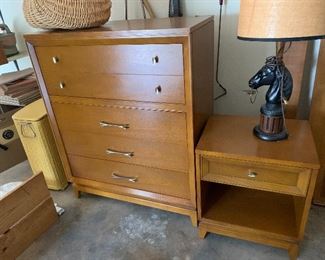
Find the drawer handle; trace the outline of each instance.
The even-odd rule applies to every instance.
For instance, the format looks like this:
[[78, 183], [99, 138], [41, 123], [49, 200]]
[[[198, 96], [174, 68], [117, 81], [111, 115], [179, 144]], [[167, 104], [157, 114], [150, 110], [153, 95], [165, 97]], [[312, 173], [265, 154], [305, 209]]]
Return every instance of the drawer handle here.
[[102, 128], [110, 127], [114, 127], [119, 128], [125, 130], [127, 130], [129, 128], [129, 124], [119, 124], [111, 123], [104, 121], [100, 121], [99, 123]]
[[134, 152], [125, 152], [109, 149], [107, 149], [106, 152], [107, 155], [119, 155], [124, 156], [130, 158], [134, 156]]
[[162, 89], [160, 85], [155, 88], [155, 92], [158, 96], [162, 91]]
[[249, 170], [248, 177], [251, 178], [256, 178], [258, 174], [256, 172], [250, 171]]
[[59, 62], [59, 58], [55, 56], [51, 58], [53, 59], [52, 60], [54, 64], [60, 63]]
[[60, 82], [59, 85], [60, 89], [64, 89], [66, 85], [65, 84], [64, 82]]
[[138, 178], [136, 177], [132, 177], [122, 176], [114, 172], [112, 174], [112, 178], [117, 179], [121, 179], [126, 180], [130, 182], [134, 183], [138, 181]]
[[152, 63], [155, 64], [159, 63], [159, 58], [160, 57], [156, 56], [152, 58]]

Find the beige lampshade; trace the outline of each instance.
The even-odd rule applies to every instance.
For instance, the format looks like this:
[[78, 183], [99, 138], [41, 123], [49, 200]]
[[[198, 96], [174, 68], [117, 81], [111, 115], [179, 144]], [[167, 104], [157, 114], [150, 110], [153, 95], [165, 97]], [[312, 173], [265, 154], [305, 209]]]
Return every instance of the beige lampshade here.
[[240, 7], [240, 11], [238, 29], [238, 38], [243, 40], [266, 41], [289, 41], [315, 39], [324, 38], [325, 34], [325, 0], [241, 0]]

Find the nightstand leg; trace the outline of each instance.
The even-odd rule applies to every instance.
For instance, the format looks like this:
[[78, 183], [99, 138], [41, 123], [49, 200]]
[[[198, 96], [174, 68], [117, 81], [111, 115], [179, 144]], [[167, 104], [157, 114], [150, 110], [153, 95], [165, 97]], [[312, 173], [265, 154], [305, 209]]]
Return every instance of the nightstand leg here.
[[191, 217], [191, 222], [193, 226], [193, 227], [197, 227], [198, 225], [198, 221], [197, 212], [193, 212], [192, 214], [191, 212], [190, 219]]
[[289, 255], [290, 259], [291, 260], [297, 260], [299, 253], [299, 246], [296, 244], [294, 244], [290, 246], [288, 250]]
[[201, 227], [199, 227], [199, 237], [200, 239], [204, 239], [205, 238], [207, 234], [207, 230]]
[[73, 190], [76, 198], [80, 198], [81, 193], [76, 186], [77, 185], [73, 185]]

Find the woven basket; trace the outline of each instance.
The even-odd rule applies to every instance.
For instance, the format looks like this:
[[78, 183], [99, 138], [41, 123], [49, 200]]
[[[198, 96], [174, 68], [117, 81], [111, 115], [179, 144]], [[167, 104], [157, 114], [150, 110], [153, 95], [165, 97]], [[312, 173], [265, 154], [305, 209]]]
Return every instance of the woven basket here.
[[107, 22], [111, 13], [111, 0], [24, 0], [23, 7], [25, 18], [30, 25], [37, 28], [48, 29], [70, 29], [87, 28], [99, 26]]

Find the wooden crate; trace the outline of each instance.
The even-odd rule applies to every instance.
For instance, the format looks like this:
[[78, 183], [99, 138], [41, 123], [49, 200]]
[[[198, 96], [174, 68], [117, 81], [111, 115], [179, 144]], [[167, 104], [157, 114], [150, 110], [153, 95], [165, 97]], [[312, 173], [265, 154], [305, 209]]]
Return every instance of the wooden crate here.
[[48, 190], [42, 173], [35, 175], [11, 192], [0, 201], [0, 259], [14, 259], [22, 253], [31, 243], [56, 222], [58, 218], [53, 201]]

